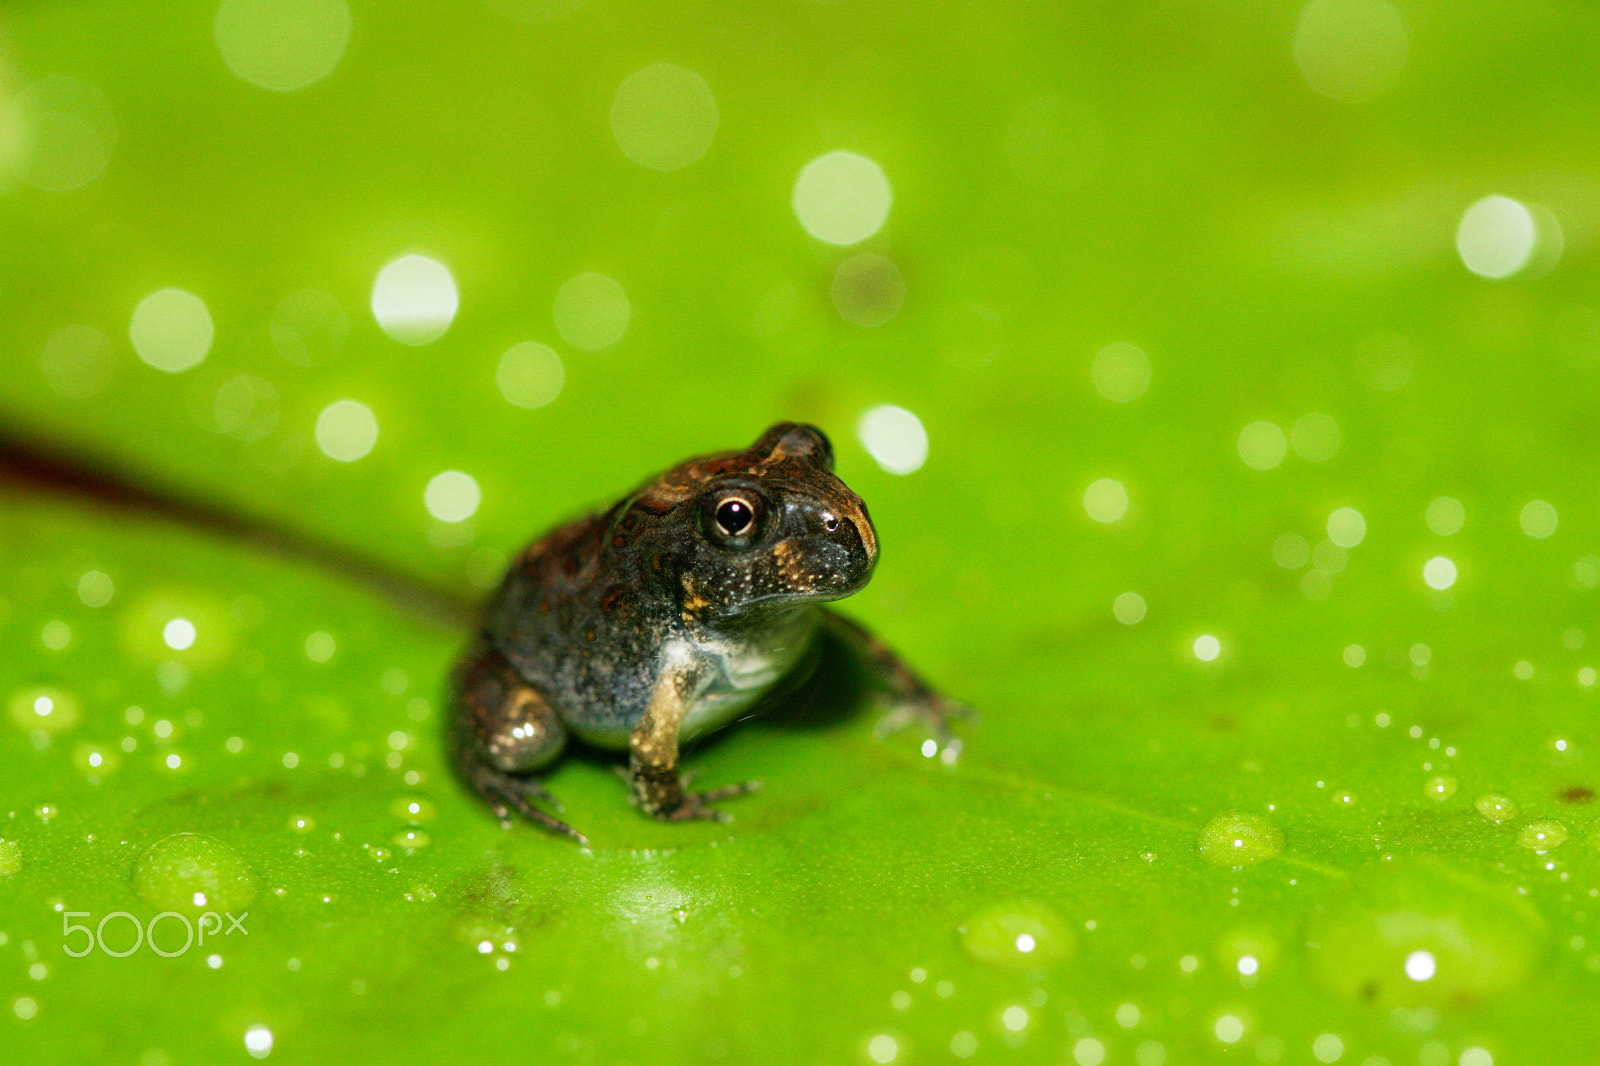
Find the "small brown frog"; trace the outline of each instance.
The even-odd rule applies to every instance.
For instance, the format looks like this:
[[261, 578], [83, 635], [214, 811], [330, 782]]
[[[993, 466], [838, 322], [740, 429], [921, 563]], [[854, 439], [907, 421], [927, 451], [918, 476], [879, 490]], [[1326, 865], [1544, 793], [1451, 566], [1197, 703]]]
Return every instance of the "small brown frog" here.
[[834, 474], [832, 446], [821, 431], [809, 425], [780, 422], [748, 448], [690, 459], [642, 486], [609, 509], [557, 528], [519, 554], [487, 609], [481, 636], [455, 672], [451, 738], [459, 772], [509, 827], [511, 811], [586, 843], [582, 834], [529, 801], [557, 802], [531, 774], [558, 759], [570, 733], [596, 746], [627, 751], [630, 801], [657, 820], [728, 819], [710, 804], [753, 790], [757, 781], [691, 793], [679, 768], [679, 744], [726, 724], [801, 668], [811, 644], [824, 626], [854, 650], [888, 690], [896, 706], [891, 722], [920, 718], [941, 738], [964, 708], [938, 695], [867, 631], [820, 605], [856, 593], [868, 582], [878, 555], [877, 537], [862, 500]]

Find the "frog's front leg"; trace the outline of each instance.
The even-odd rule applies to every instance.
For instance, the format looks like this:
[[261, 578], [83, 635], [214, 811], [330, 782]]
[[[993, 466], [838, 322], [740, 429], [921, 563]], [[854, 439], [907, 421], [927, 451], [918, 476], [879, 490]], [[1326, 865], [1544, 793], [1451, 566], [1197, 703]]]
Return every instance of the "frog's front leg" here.
[[531, 797], [561, 806], [528, 772], [552, 763], [564, 748], [567, 731], [552, 708], [500, 653], [486, 642], [480, 642], [459, 666], [454, 679], [455, 714], [451, 740], [462, 777], [487, 801], [505, 827], [511, 825], [510, 808], [531, 820], [587, 844], [587, 839], [572, 827], [530, 804]]
[[887, 734], [916, 721], [922, 721], [942, 745], [959, 751], [959, 741], [952, 739], [950, 726], [953, 721], [974, 719], [977, 714], [970, 707], [945, 697], [933, 689], [891, 649], [862, 625], [832, 611], [824, 611], [824, 624], [831, 633], [850, 647], [871, 670], [875, 678], [889, 693], [893, 708], [880, 724], [879, 734]]
[[686, 777], [679, 768], [679, 733], [685, 716], [711, 680], [711, 665], [702, 657], [681, 645], [668, 648], [647, 708], [630, 733], [630, 760], [627, 774], [631, 803], [658, 820], [731, 820], [728, 815], [709, 806], [713, 802], [751, 792], [760, 785], [754, 781], [693, 793], [684, 790]]

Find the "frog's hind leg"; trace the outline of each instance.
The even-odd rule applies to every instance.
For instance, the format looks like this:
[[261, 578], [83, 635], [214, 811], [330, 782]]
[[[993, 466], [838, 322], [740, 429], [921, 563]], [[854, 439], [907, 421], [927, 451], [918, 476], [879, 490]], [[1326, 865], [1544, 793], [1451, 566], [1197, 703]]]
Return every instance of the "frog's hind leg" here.
[[877, 728], [880, 736], [896, 731], [914, 722], [921, 722], [932, 733], [938, 744], [952, 753], [960, 751], [960, 741], [952, 735], [951, 724], [957, 720], [976, 720], [976, 712], [962, 703], [949, 699], [932, 688], [891, 649], [867, 629], [854, 621], [832, 611], [825, 611], [824, 623], [828, 630], [854, 651], [870, 669], [877, 682], [887, 690], [893, 706]]
[[495, 649], [481, 642], [462, 663], [454, 680], [455, 713], [453, 717], [452, 744], [459, 772], [468, 784], [488, 802], [504, 826], [510, 827], [512, 809], [531, 820], [587, 844], [587, 839], [574, 828], [532, 805], [530, 798], [561, 806], [529, 773], [554, 761], [565, 747], [566, 730], [550, 705]]

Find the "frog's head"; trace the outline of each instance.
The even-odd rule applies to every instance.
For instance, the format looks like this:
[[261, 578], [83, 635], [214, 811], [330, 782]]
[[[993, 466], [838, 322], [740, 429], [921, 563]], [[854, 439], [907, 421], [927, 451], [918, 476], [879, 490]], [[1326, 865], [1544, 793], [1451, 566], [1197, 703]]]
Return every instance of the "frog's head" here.
[[827, 437], [813, 425], [780, 423], [769, 428], [749, 449], [692, 460], [666, 475], [656, 486], [673, 488], [680, 532], [675, 556], [685, 609], [703, 618], [731, 617], [777, 604], [840, 599], [860, 590], [870, 578], [878, 553], [876, 536], [863, 501], [833, 473], [833, 452]]

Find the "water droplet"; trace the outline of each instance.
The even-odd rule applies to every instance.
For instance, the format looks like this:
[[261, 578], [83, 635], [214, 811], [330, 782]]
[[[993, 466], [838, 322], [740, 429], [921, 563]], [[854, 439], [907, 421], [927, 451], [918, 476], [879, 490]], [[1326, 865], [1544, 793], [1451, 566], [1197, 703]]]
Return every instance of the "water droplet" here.
[[1529, 822], [1519, 831], [1518, 842], [1521, 846], [1541, 853], [1558, 847], [1568, 839], [1569, 831], [1562, 822], [1551, 819], [1542, 819]]
[[80, 744], [73, 752], [73, 765], [93, 783], [120, 769], [123, 757], [122, 753], [115, 748], [91, 743]]
[[117, 618], [118, 635], [124, 649], [137, 658], [158, 664], [173, 664], [185, 669], [210, 667], [223, 662], [234, 653], [238, 628], [227, 605], [218, 598], [204, 592], [159, 590], [141, 594], [126, 605]]
[[1489, 795], [1481, 795], [1472, 803], [1479, 813], [1498, 826], [1517, 817], [1517, 805], [1505, 795], [1494, 795], [1492, 791]]
[[389, 811], [392, 816], [416, 823], [423, 823], [431, 821], [436, 817], [437, 811], [436, 805], [430, 800], [415, 797], [399, 796], [390, 803]]
[[75, 696], [62, 690], [45, 686], [37, 686], [21, 690], [12, 697], [9, 707], [11, 719], [27, 732], [42, 731], [53, 734], [63, 733], [75, 727], [81, 716], [81, 704]]
[[392, 841], [398, 846], [410, 849], [417, 849], [425, 847], [431, 843], [431, 837], [425, 830], [415, 827], [408, 827], [396, 834]]
[[1211, 818], [1200, 830], [1198, 846], [1201, 857], [1215, 865], [1229, 867], [1249, 866], [1272, 859], [1281, 853], [1285, 845], [1285, 838], [1282, 830], [1265, 817], [1247, 812], [1229, 811]]
[[899, 1054], [899, 1044], [893, 1036], [886, 1034], [877, 1034], [868, 1042], [867, 1053], [873, 1062], [881, 1064], [892, 1063]]
[[1452, 797], [1457, 790], [1458, 783], [1455, 777], [1448, 775], [1437, 775], [1427, 779], [1424, 785], [1424, 793], [1431, 799], [1441, 802]]
[[[1433, 860], [1409, 858], [1360, 870], [1347, 887], [1317, 909], [1307, 933], [1312, 971], [1323, 985], [1350, 1001], [1386, 1006], [1451, 1005], [1470, 1003], [1521, 983], [1533, 969], [1544, 950], [1548, 930], [1538, 912], [1512, 888]], [[1416, 960], [1418, 951], [1431, 955], [1435, 972], [1425, 981], [1411, 975], [1425, 968]]]
[[147, 902], [161, 909], [189, 913], [209, 910], [240, 912], [254, 898], [256, 889], [249, 868], [233, 849], [219, 839], [183, 831], [150, 845], [135, 863], [132, 881], [135, 891]]
[[976, 960], [1007, 968], [1022, 969], [1051, 965], [1072, 955], [1076, 949], [1076, 934], [1049, 906], [1031, 901], [1018, 901], [986, 908], [966, 922], [960, 936], [963, 948]]
[[0, 838], [0, 876], [7, 876], [17, 873], [23, 867], [23, 852], [19, 842]]
[[304, 834], [313, 831], [317, 824], [312, 817], [305, 815], [294, 815], [288, 821], [288, 826], [292, 831]]

